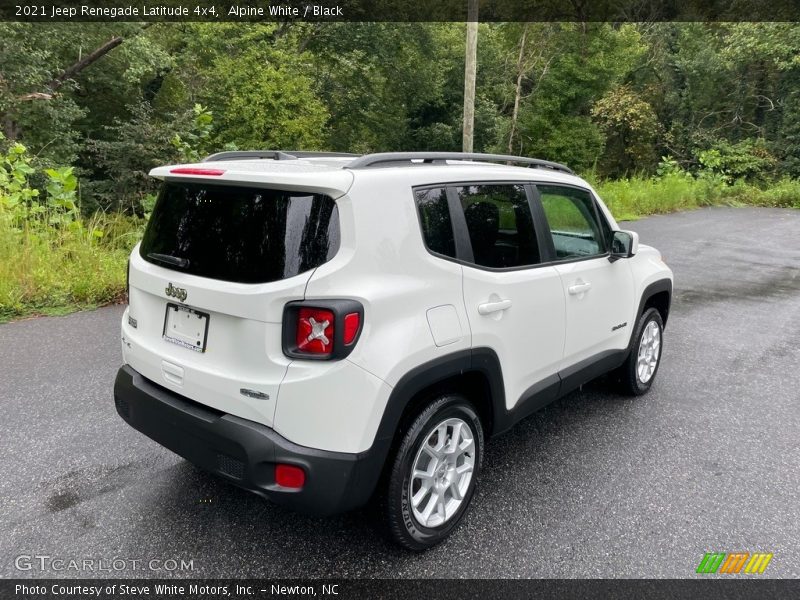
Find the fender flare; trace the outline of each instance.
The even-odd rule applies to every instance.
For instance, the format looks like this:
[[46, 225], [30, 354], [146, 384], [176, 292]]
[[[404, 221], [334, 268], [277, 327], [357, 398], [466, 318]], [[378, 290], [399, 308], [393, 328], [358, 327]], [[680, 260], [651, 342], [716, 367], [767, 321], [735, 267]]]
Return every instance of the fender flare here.
[[[673, 284], [672, 280], [665, 278], [648, 284], [643, 290], [635, 317], [636, 323], [643, 313], [646, 302], [653, 296], [658, 293], [666, 291], [668, 295], [667, 313], [668, 315], [671, 307]], [[632, 330], [627, 350], [628, 353], [632, 349], [634, 341], [633, 336], [635, 328], [635, 322]], [[666, 326], [667, 319], [664, 319], [664, 326]]]
[[668, 294], [669, 301], [667, 305], [667, 314], [669, 312], [671, 305], [673, 286], [672, 280], [665, 278], [651, 283], [646, 286], [642, 293], [637, 314], [637, 318], [643, 314], [645, 303], [653, 296], [658, 293], [666, 291]]
[[497, 418], [498, 410], [505, 411], [505, 395], [502, 371], [499, 359], [493, 349], [480, 347], [459, 351], [433, 359], [416, 367], [404, 375], [393, 388], [389, 398], [376, 434], [376, 441], [393, 439], [405, 411], [412, 399], [422, 391], [437, 383], [455, 376], [476, 372], [484, 376], [488, 382], [492, 405], [492, 417]]
[[358, 504], [364, 503], [376, 488], [384, 470], [402, 419], [405, 412], [414, 397], [427, 388], [452, 377], [477, 372], [484, 376], [488, 382], [493, 423], [498, 423], [498, 418], [505, 419], [505, 395], [502, 371], [499, 359], [494, 351], [488, 348], [474, 348], [459, 351], [439, 357], [418, 366], [404, 375], [393, 388], [385, 408], [372, 446], [361, 454], [363, 461], [359, 476], [359, 486], [362, 496]]

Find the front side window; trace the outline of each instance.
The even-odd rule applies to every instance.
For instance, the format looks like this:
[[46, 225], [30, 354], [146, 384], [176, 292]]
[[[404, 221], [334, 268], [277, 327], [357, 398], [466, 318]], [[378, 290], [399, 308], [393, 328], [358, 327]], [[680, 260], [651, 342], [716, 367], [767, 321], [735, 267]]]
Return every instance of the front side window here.
[[335, 201], [328, 196], [305, 192], [198, 183], [166, 182], [162, 188], [141, 243], [140, 254], [146, 260], [160, 266], [204, 277], [242, 283], [264, 283], [289, 278], [312, 269], [330, 260], [339, 248], [340, 237], [338, 213]]
[[463, 211], [476, 265], [491, 268], [504, 268], [534, 265], [541, 262], [538, 244], [525, 188], [523, 184], [481, 184], [454, 187], [460, 206]]
[[575, 188], [551, 185], [537, 185], [557, 259], [581, 258], [602, 254], [606, 251], [606, 238], [603, 226], [599, 220], [591, 194], [587, 191]]

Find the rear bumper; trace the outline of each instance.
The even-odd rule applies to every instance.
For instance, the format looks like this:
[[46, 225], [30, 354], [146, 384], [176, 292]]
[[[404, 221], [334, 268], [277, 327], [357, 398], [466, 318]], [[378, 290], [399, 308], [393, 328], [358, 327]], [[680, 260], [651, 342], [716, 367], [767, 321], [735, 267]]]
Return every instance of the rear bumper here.
[[[126, 364], [118, 372], [114, 388], [115, 405], [118, 413], [129, 425], [191, 462], [241, 487], [297, 510], [318, 515], [336, 514], [363, 505], [369, 500], [380, 476], [383, 453], [372, 450], [357, 454], [323, 451], [293, 444], [266, 426], [206, 407], [154, 384]], [[277, 462], [301, 466], [306, 472], [305, 486], [300, 490], [288, 489], [275, 484], [274, 467]]]

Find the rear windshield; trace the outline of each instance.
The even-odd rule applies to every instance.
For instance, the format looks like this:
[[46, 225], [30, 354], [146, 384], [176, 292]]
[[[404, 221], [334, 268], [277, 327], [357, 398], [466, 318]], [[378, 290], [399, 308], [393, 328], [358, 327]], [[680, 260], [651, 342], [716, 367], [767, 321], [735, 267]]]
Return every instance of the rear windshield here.
[[140, 248], [142, 258], [160, 266], [208, 278], [244, 283], [264, 283], [288, 278], [317, 267], [331, 259], [338, 250], [340, 237], [338, 213], [335, 201], [326, 195], [234, 186], [167, 182], [163, 186], [146, 229]]

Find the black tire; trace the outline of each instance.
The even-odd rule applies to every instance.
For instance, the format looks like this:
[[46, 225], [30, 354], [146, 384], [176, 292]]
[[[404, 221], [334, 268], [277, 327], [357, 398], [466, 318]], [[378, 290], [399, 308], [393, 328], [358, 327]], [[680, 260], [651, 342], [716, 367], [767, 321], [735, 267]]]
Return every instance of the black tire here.
[[[403, 438], [394, 457], [389, 473], [384, 504], [390, 531], [395, 541], [409, 550], [423, 551], [441, 542], [448, 537], [459, 524], [466, 513], [473, 495], [483, 459], [484, 445], [483, 431], [480, 419], [474, 409], [466, 399], [455, 393], [438, 398], [424, 408], [411, 424]], [[474, 442], [474, 449], [472, 477], [460, 505], [450, 518], [437, 527], [424, 527], [413, 513], [410, 495], [410, 480], [414, 462], [421, 447], [439, 424], [450, 418], [458, 418], [468, 425]]]
[[[621, 391], [631, 396], [640, 396], [648, 392], [657, 374], [660, 364], [663, 351], [663, 321], [657, 309], [651, 308], [646, 310], [639, 319], [633, 334], [630, 353], [624, 364], [618, 370]], [[637, 369], [638, 355], [642, 337], [646, 329], [651, 322], [657, 324], [660, 342], [658, 349], [656, 366], [646, 382], [641, 381]]]

